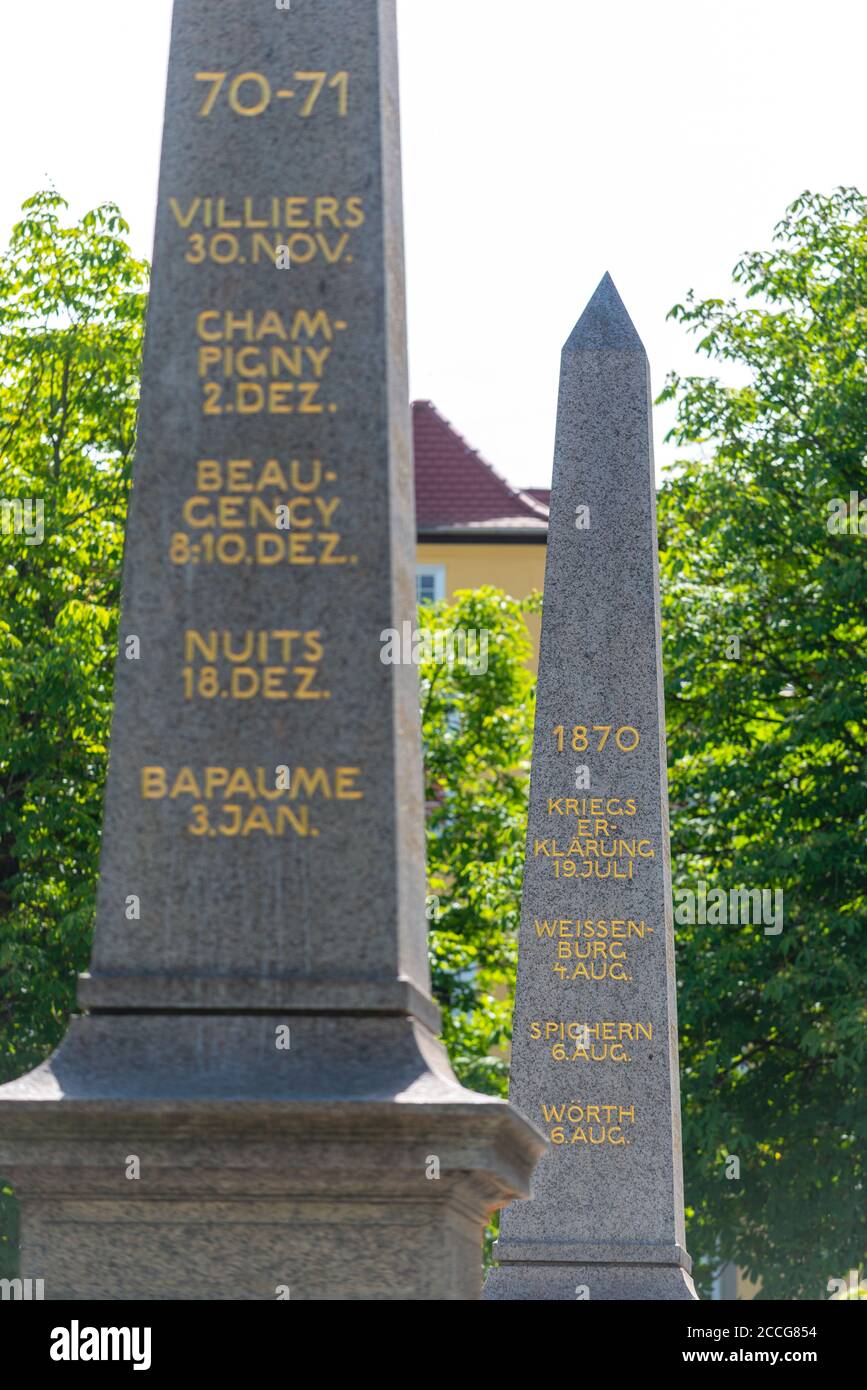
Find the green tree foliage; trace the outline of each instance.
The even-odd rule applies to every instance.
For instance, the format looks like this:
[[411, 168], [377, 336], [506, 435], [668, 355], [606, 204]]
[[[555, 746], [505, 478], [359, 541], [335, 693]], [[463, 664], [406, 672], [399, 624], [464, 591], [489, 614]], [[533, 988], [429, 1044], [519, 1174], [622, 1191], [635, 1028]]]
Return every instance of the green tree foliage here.
[[[527, 666], [531, 648], [523, 614], [539, 606], [536, 599], [521, 603], [490, 587], [456, 593], [454, 600], [420, 608], [420, 633], [443, 633], [486, 634], [486, 670], [474, 670], [472, 661], [451, 661], [435, 649], [420, 665], [423, 741], [425, 758], [431, 966], [435, 995], [443, 1010], [445, 1040], [457, 1075], [469, 1087], [497, 1095], [507, 1091], [508, 1067], [501, 1050], [510, 1037], [524, 853], [535, 678]], [[483, 653], [471, 639], [466, 652], [471, 656]]]
[[[830, 197], [805, 194], [790, 207], [769, 253], [746, 255], [734, 271], [735, 297], [678, 304], [671, 315], [701, 336], [699, 348], [713, 360], [736, 364], [744, 384], [733, 388], [712, 376], [670, 377], [662, 398], [678, 401], [673, 437], [692, 459], [678, 464], [659, 499], [674, 866], [679, 884], [783, 890], [785, 926], [779, 935], [765, 934], [763, 925], [684, 925], [677, 930], [685, 1163], [692, 1246], [735, 1262], [763, 1282], [762, 1298], [823, 1298], [828, 1277], [865, 1263], [865, 1016], [867, 863], [867, 535], [829, 531], [833, 500], [867, 495], [867, 203], [856, 190], [839, 189]], [[726, 1179], [726, 1155], [740, 1158], [740, 1179]]]
[[[114, 206], [104, 206], [69, 226], [66, 203], [54, 192], [41, 192], [26, 202], [0, 265], [0, 500], [31, 504], [28, 529], [35, 545], [20, 531], [13, 506], [3, 509], [0, 531], [0, 1083], [25, 1072], [43, 1060], [63, 1036], [74, 1001], [75, 977], [89, 962], [112, 689], [124, 522], [134, 439], [144, 313], [146, 266], [132, 257], [125, 239], [128, 229]], [[8, 1189], [0, 1186], [0, 1278], [15, 1274], [18, 1215]], [[33, 525], [41, 503], [42, 527]]]
[[61, 1039], [74, 998], [75, 975], [87, 966], [93, 911], [111, 697], [124, 522], [134, 439], [147, 268], [132, 257], [124, 238], [128, 230], [114, 206], [101, 207], [71, 227], [65, 222], [66, 205], [56, 193], [42, 192], [28, 201], [0, 263], [0, 498], [42, 503], [44, 534], [41, 544], [28, 544], [7, 508], [0, 542], [0, 1082], [39, 1063]]

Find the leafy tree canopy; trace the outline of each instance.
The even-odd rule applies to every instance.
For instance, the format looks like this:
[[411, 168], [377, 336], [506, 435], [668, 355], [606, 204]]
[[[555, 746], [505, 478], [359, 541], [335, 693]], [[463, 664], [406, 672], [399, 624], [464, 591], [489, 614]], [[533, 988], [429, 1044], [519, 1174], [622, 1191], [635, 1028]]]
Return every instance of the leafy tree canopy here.
[[125, 239], [128, 229], [114, 206], [102, 207], [69, 226], [63, 199], [47, 191], [28, 200], [0, 264], [0, 498], [3, 502], [0, 541], [0, 1081], [24, 1072], [42, 1060], [62, 1036], [74, 995], [75, 975], [88, 964], [110, 710], [124, 521], [134, 440], [147, 268], [132, 257]]
[[531, 649], [523, 614], [539, 607], [537, 597], [521, 603], [490, 587], [457, 593], [452, 602], [421, 606], [420, 633], [465, 635], [467, 660], [452, 660], [432, 642], [432, 652], [420, 667], [427, 804], [427, 848], [431, 919], [430, 946], [434, 992], [443, 1009], [444, 1035], [456, 1073], [471, 1088], [501, 1095], [507, 1091], [508, 1068], [503, 1049], [510, 1037], [524, 854], [535, 679], [527, 665]]
[[[673, 438], [686, 451], [659, 497], [674, 866], [679, 885], [777, 890], [783, 893], [783, 929], [776, 935], [761, 925], [686, 924], [677, 929], [686, 1187], [694, 1248], [735, 1262], [763, 1282], [762, 1298], [827, 1298], [826, 1279], [865, 1262], [865, 980], [867, 976], [867, 535], [829, 529], [836, 511], [858, 507], [852, 492], [867, 496], [867, 202], [854, 188], [829, 196], [805, 194], [786, 212], [770, 252], [746, 255], [734, 270], [735, 296], [729, 300], [687, 298], [671, 315], [700, 337], [699, 349], [713, 360], [738, 364], [745, 384], [732, 388], [713, 376], [670, 377], [661, 398], [678, 402]], [[726, 1177], [727, 1157], [739, 1159], [740, 1178]]]

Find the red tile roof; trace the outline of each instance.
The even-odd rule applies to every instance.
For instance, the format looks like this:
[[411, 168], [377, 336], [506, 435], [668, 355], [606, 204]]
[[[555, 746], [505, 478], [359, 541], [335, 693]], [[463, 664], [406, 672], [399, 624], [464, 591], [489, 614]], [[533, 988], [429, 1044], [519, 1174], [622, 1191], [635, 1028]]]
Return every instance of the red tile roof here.
[[475, 450], [463, 438], [429, 401], [416, 401], [412, 406], [416, 492], [417, 525], [419, 533], [466, 531], [485, 533], [507, 532], [511, 534], [525, 532], [544, 535], [547, 531], [548, 505], [542, 490], [523, 490], [513, 487]]

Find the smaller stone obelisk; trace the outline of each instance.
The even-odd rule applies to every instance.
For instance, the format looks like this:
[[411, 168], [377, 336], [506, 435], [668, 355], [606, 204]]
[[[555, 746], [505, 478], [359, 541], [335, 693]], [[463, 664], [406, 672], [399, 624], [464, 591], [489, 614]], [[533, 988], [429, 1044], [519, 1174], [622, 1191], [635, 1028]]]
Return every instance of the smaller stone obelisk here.
[[563, 349], [547, 559], [513, 1044], [511, 1100], [549, 1136], [552, 1147], [536, 1171], [533, 1202], [519, 1201], [506, 1210], [485, 1298], [525, 1300], [671, 1300], [696, 1298], [684, 1242], [675, 981], [650, 384], [648, 357], [607, 273]]

